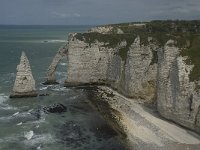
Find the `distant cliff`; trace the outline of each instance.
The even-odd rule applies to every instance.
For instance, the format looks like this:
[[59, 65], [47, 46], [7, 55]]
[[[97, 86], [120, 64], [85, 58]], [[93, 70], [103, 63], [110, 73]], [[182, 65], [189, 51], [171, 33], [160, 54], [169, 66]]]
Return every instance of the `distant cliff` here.
[[[53, 73], [58, 62], [55, 59], [59, 60], [57, 56], [60, 55], [60, 59], [65, 53], [68, 61], [67, 76], [65, 86], [92, 84], [102, 84], [111, 87], [127, 97], [136, 99], [142, 103], [148, 104], [155, 104], [160, 114], [164, 117], [191, 129], [195, 130], [200, 133], [200, 21], [151, 21], [153, 22], [139, 23], [132, 23], [109, 25], [92, 28], [88, 33], [78, 33], [70, 34], [64, 50], [63, 49], [59, 51], [53, 62], [53, 71], [51, 65], [49, 69]], [[51, 78], [50, 76], [48, 82], [51, 83]]]

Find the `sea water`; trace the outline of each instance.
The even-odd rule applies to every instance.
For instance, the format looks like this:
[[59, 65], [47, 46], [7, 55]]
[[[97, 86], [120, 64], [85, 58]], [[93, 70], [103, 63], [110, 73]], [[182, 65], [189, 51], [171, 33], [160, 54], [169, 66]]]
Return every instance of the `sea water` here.
[[[98, 149], [111, 150], [123, 150], [124, 148], [120, 141], [118, 136], [115, 131], [112, 130], [100, 115], [100, 114], [91, 107], [87, 95], [83, 89], [64, 88], [63, 83], [66, 78], [67, 65], [67, 61], [61, 61], [57, 69], [56, 77], [60, 84], [56, 85], [46, 86], [41, 83], [45, 81], [47, 69], [58, 49], [64, 45], [67, 39], [67, 35], [71, 32], [83, 32], [89, 29], [91, 26], [0, 26], [0, 150], [94, 150]], [[16, 67], [19, 62], [22, 51], [25, 51], [29, 59], [33, 75], [36, 81], [36, 87], [40, 95], [41, 94], [48, 94], [48, 96], [40, 96], [33, 98], [9, 99], [9, 95], [12, 90], [16, 74]]]

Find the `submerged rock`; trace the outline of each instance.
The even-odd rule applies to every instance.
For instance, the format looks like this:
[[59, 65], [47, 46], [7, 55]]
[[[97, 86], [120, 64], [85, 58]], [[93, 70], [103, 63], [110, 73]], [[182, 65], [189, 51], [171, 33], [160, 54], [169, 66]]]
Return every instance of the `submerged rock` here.
[[43, 94], [39, 94], [39, 96], [49, 96], [49, 94], [47, 93], [41, 93]]
[[20, 63], [17, 67], [17, 73], [16, 78], [13, 89], [12, 94], [11, 93], [10, 98], [30, 97], [36, 97], [37, 95], [35, 87], [35, 81], [32, 75], [32, 72], [30, 66], [29, 61], [25, 53], [26, 52], [22, 52], [21, 59], [20, 58]]
[[58, 135], [61, 140], [61, 143], [65, 143], [64, 144], [73, 146], [74, 148], [79, 147], [83, 144], [85, 144], [89, 141], [90, 137], [89, 136], [85, 136], [82, 130], [81, 131], [81, 126], [76, 123], [72, 121], [68, 121], [70, 122], [67, 122], [63, 125], [62, 126]]

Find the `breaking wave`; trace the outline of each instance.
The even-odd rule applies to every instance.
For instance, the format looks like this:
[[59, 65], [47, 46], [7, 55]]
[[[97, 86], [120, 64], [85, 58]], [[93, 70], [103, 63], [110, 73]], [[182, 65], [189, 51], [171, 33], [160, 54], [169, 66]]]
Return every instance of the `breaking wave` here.
[[59, 65], [63, 66], [67, 66], [67, 63], [60, 63]]
[[5, 103], [9, 98], [10, 97], [4, 94], [5, 93], [0, 93], [0, 109], [3, 110], [17, 110], [17, 108], [15, 107], [13, 107]]
[[47, 86], [43, 87], [40, 87], [39, 90], [42, 91], [47, 89], [49, 87]]
[[0, 93], [0, 104], [4, 103], [9, 97], [3, 93]]
[[54, 140], [51, 134], [46, 134], [34, 135], [33, 137], [33, 134], [29, 132], [28, 131], [27, 136], [29, 136], [32, 138], [28, 140], [25, 140], [24, 143], [26, 145], [33, 146], [38, 144], [42, 144], [41, 143], [43, 144], [52, 143], [54, 142]]
[[31, 131], [24, 133], [24, 137], [28, 140], [30, 140], [34, 135], [34, 133], [31, 129]]

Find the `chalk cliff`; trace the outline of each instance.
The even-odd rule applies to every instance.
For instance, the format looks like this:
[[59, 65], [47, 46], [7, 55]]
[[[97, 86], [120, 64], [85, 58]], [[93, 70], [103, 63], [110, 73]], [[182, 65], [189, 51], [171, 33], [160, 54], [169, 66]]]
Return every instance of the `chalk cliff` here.
[[[134, 24], [136, 23], [112, 25], [92, 29], [87, 33], [78, 33], [70, 34], [67, 44], [64, 51], [67, 56], [68, 65], [65, 86], [95, 84], [97, 85], [102, 84], [111, 87], [120, 93], [126, 96], [135, 99], [138, 103], [143, 103], [147, 105], [152, 104], [156, 104], [156, 108], [162, 116], [166, 118], [200, 133], [200, 83], [199, 79], [200, 75], [200, 66], [199, 62], [200, 54], [199, 36], [200, 30], [200, 21], [152, 21], [154, 22]], [[116, 32], [116, 28], [121, 30], [120, 34]]]
[[[140, 37], [133, 38], [133, 43], [127, 46], [128, 43], [125, 40], [117, 43], [115, 47], [107, 47], [104, 42], [96, 41], [90, 44], [85, 41], [78, 40], [75, 33], [69, 40], [68, 47], [68, 60], [67, 79], [65, 83], [66, 86], [74, 85], [89, 84], [104, 84], [108, 85], [117, 90], [128, 97], [132, 97], [142, 99], [146, 101], [152, 101], [155, 95], [155, 88], [157, 64], [152, 63], [153, 52], [157, 50], [157, 46], [152, 43], [148, 46], [141, 45], [140, 41]], [[127, 51], [127, 54], [121, 54], [119, 52], [124, 50]], [[126, 59], [122, 57], [128, 57]], [[124, 56], [123, 55], [128, 55]]]
[[25, 53], [26, 52], [22, 52], [21, 59], [20, 58], [20, 63], [17, 67], [16, 79], [14, 85], [13, 90], [10, 96], [10, 98], [27, 97], [33, 97], [37, 96], [36, 90], [35, 87], [35, 81], [32, 75], [32, 74], [29, 62], [27, 57]]
[[180, 54], [182, 49], [177, 48], [174, 41], [170, 40], [166, 44], [162, 50], [158, 54], [159, 61], [158, 62], [158, 73], [157, 82], [158, 80], [157, 89], [157, 107], [160, 114], [166, 118], [174, 121], [184, 126], [197, 131], [200, 132], [200, 91], [199, 87], [200, 83], [199, 80], [190, 81], [190, 74], [194, 67], [194, 64], [188, 65], [186, 63], [187, 56], [183, 57]]

